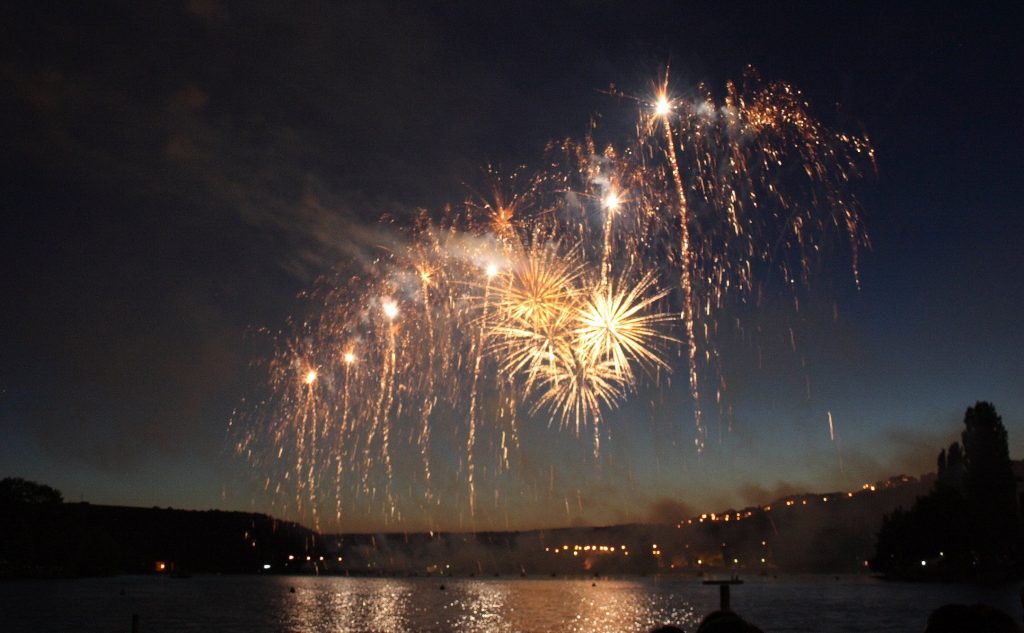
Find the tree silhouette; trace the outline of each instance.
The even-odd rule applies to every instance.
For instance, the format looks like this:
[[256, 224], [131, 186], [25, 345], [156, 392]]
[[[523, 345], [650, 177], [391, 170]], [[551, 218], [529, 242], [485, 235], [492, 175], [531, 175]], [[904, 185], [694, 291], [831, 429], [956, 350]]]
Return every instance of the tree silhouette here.
[[963, 454], [960, 444], [954, 441], [947, 450], [941, 451], [939, 457], [937, 485], [948, 487], [959, 491], [963, 490], [964, 469]]
[[62, 494], [54, 488], [20, 478], [8, 477], [0, 481], [0, 553], [0, 577], [12, 575], [32, 575], [26, 569], [36, 569], [50, 566], [55, 558], [55, 544], [59, 545], [63, 542], [59, 537], [61, 526]]
[[979, 402], [967, 409], [964, 421], [966, 427], [962, 434], [964, 450], [964, 486], [974, 529], [976, 550], [981, 558], [991, 561], [1003, 561], [1012, 554], [1019, 529], [1019, 521], [1016, 496], [1016, 484], [1008, 451], [1007, 433], [1000, 417], [989, 402]]
[[961, 444], [955, 442], [940, 452], [937, 460], [938, 474], [933, 491], [917, 499], [909, 511], [898, 509], [884, 518], [878, 537], [872, 566], [875, 570], [895, 575], [941, 575], [963, 578], [983, 578], [1018, 573], [1022, 568], [1021, 525], [1016, 493], [1016, 484], [1009, 455], [1006, 430], [993, 405], [987, 402], [979, 402], [966, 410]]
[[7, 507], [17, 505], [59, 504], [63, 502], [62, 494], [57, 490], [49, 486], [15, 477], [8, 477], [0, 481], [0, 507]]

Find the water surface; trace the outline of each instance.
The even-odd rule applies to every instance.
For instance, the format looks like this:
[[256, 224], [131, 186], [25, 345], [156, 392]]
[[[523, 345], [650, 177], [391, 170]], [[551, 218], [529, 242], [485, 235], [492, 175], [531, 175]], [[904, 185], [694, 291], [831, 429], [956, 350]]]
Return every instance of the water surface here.
[[[597, 633], [642, 632], [668, 622], [692, 632], [702, 616], [718, 606], [718, 588], [701, 585], [699, 579], [397, 579], [265, 576], [198, 576], [186, 579], [152, 576], [125, 576], [116, 578], [0, 582], [0, 629], [14, 633], [129, 632], [133, 613], [139, 615], [140, 633], [224, 632], [229, 633], [339, 633], [400, 632]], [[914, 584], [887, 582], [865, 577], [793, 576], [776, 578], [754, 577], [733, 588], [732, 607], [767, 632], [889, 632], [922, 631], [932, 609], [950, 602], [991, 604], [1020, 620], [1019, 584], [988, 588], [949, 584]]]

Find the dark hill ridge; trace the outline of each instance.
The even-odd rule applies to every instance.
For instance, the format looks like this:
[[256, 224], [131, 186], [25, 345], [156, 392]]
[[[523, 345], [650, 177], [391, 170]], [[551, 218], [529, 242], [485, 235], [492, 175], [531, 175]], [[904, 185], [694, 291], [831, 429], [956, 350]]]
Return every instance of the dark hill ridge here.
[[0, 576], [132, 573], [334, 573], [358, 575], [517, 575], [701, 573], [709, 569], [751, 573], [757, 571], [859, 571], [871, 554], [882, 516], [899, 506], [906, 506], [930, 487], [932, 478], [918, 479], [900, 476], [855, 492], [810, 493], [778, 499], [764, 505], [692, 517], [677, 523], [474, 533], [401, 533], [321, 535], [299, 525], [260, 514], [93, 505], [86, 503], [37, 503], [11, 507], [0, 529]]
[[0, 529], [0, 576], [57, 576], [97, 575], [117, 573], [192, 572], [248, 573], [262, 569], [262, 560], [282, 558], [285, 551], [302, 551], [315, 546], [316, 534], [300, 525], [277, 520], [262, 514], [211, 510], [201, 511], [97, 505], [85, 503], [22, 505], [8, 511]]
[[[747, 573], [765, 571], [804, 571], [837, 572], [865, 571], [883, 516], [900, 506], [907, 506], [930, 488], [934, 477], [897, 476], [853, 492], [808, 493], [780, 498], [768, 504], [692, 517], [674, 524], [638, 524], [601, 527], [546, 529], [511, 532], [353, 535], [325, 535], [320, 538], [321, 547], [330, 552], [326, 569], [360, 573], [484, 575], [531, 574], [609, 574], [702, 573], [707, 570]], [[287, 568], [313, 570], [316, 559], [309, 561], [291, 561]]]

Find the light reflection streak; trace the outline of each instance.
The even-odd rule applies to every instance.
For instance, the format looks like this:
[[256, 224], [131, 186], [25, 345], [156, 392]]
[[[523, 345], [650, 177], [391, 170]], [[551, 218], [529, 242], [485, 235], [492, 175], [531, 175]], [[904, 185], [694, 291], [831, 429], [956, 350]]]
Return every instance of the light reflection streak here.
[[269, 606], [282, 610], [278, 613], [266, 612], [262, 617], [272, 617], [283, 627], [279, 630], [314, 633], [364, 633], [368, 631], [386, 633], [420, 633], [424, 631], [479, 633], [553, 632], [588, 633], [644, 633], [669, 622], [690, 631], [696, 628], [700, 613], [714, 606], [692, 581], [666, 584], [627, 580], [471, 579], [433, 578], [405, 579], [316, 577], [282, 577], [273, 584], [282, 597]]

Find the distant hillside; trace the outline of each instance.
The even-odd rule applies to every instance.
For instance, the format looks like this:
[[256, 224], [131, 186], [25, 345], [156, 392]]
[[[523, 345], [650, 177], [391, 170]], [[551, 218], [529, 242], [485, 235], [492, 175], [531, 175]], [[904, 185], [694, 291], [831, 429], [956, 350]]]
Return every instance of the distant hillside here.
[[236, 512], [183, 510], [110, 506], [71, 503], [22, 505], [8, 510], [0, 525], [0, 577], [22, 576], [69, 576], [159, 572], [174, 573], [209, 572], [248, 573], [262, 570], [263, 560], [283, 558], [288, 551], [304, 551], [314, 546], [315, 533], [296, 524], [279, 521], [265, 515]]
[[6, 517], [0, 524], [0, 576], [41, 576], [128, 573], [309, 573], [427, 575], [589, 575], [703, 573], [707, 570], [741, 573], [787, 571], [861, 571], [872, 553], [882, 516], [899, 506], [907, 506], [930, 487], [932, 481], [900, 476], [851, 492], [812, 493], [782, 498], [764, 505], [692, 517], [673, 525], [639, 525], [480, 533], [357, 534], [319, 535], [299, 525], [252, 513], [107, 506], [55, 501], [22, 503], [4, 508]]
[[866, 570], [883, 516], [900, 506], [907, 506], [931, 487], [932, 478], [895, 477], [866, 486], [858, 492], [809, 493], [781, 498], [768, 504], [692, 517], [673, 525], [632, 525], [470, 534], [458, 533], [352, 535], [323, 535], [319, 546], [327, 553], [324, 564], [300, 559], [282, 562], [286, 569], [358, 573], [486, 575], [501, 574], [600, 574], [660, 574], [722, 572], [749, 573], [788, 571], [848, 572]]
[[859, 491], [836, 491], [812, 493], [782, 497], [762, 506], [692, 518], [679, 524], [683, 552], [672, 557], [671, 565], [686, 568], [706, 566], [787, 571], [846, 572], [865, 570], [874, 550], [876, 537], [884, 515], [898, 507], [908, 505], [932, 486], [933, 476], [917, 478], [901, 475], [872, 484], [867, 484]]

